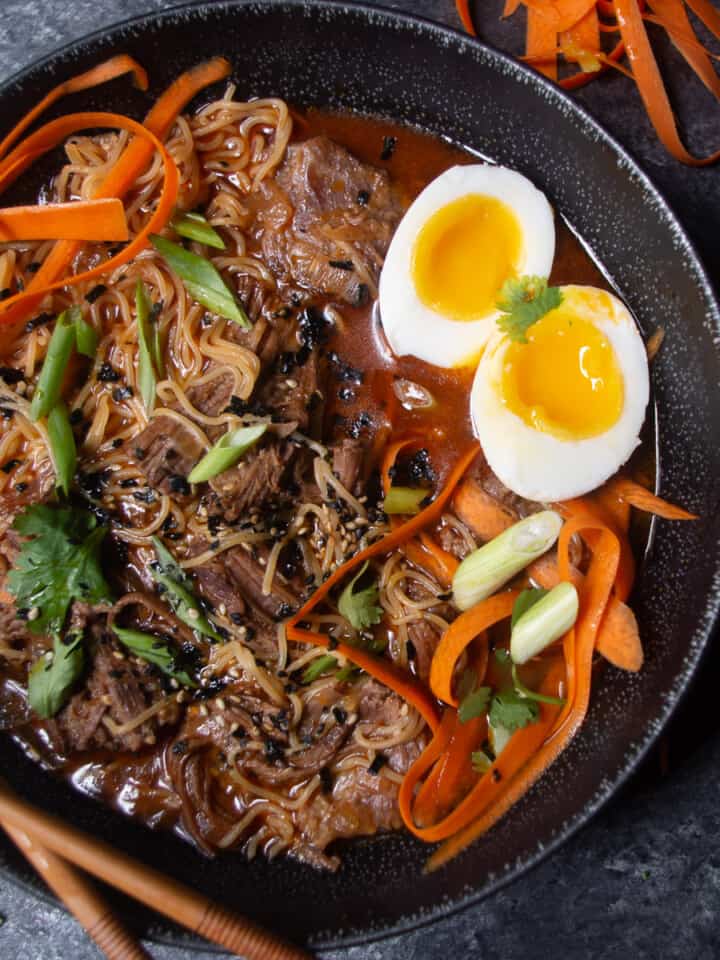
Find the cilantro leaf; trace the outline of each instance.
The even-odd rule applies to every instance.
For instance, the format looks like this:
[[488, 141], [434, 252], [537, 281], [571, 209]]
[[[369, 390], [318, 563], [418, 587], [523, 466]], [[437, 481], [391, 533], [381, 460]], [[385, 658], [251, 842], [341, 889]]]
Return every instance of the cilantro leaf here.
[[31, 668], [28, 680], [28, 700], [31, 707], [40, 717], [47, 718], [53, 717], [63, 706], [84, 668], [84, 654], [82, 644], [82, 633], [70, 637], [64, 642], [55, 637], [53, 651], [40, 657]]
[[526, 333], [529, 328], [546, 314], [562, 304], [563, 296], [559, 287], [549, 287], [546, 278], [535, 276], [524, 276], [519, 278], [512, 278], [506, 281], [501, 289], [497, 307], [505, 315], [497, 318], [497, 323], [501, 330], [509, 336], [511, 340], [522, 343], [527, 343]]
[[338, 608], [341, 615], [357, 630], [362, 630], [379, 623], [382, 617], [382, 608], [378, 605], [379, 590], [376, 582], [361, 590], [355, 592], [355, 585], [365, 573], [368, 567], [368, 561], [366, 561], [360, 570], [344, 589], [339, 599]]
[[22, 543], [15, 567], [8, 575], [8, 589], [15, 597], [18, 608], [26, 608], [34, 613], [27, 621], [30, 632], [60, 637], [71, 603], [76, 600], [92, 603], [111, 600], [111, 592], [101, 569], [100, 548], [107, 529], [98, 526], [95, 517], [87, 511], [70, 507], [51, 507], [35, 503], [15, 519], [13, 529], [28, 539]]
[[514, 628], [518, 620], [540, 600], [550, 592], [543, 588], [530, 588], [522, 591], [517, 598], [513, 606], [511, 621], [511, 628]]
[[485, 685], [465, 695], [461, 701], [458, 708], [458, 716], [461, 722], [465, 723], [482, 715], [486, 712], [489, 701], [493, 690]]
[[536, 723], [539, 718], [539, 708], [537, 702], [525, 698], [511, 690], [494, 694], [490, 708], [489, 717], [490, 722], [493, 727], [501, 726], [511, 733], [532, 723]]

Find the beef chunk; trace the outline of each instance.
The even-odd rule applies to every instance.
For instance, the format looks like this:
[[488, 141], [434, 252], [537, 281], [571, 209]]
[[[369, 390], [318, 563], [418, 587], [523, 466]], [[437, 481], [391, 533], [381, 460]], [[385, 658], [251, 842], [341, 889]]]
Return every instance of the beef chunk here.
[[448, 524], [444, 524], [438, 532], [437, 538], [442, 549], [454, 556], [461, 561], [471, 552], [471, 548], [466, 541], [455, 528]]
[[238, 586], [232, 577], [222, 558], [218, 557], [194, 569], [195, 578], [200, 590], [201, 595], [216, 609], [223, 608], [231, 619], [243, 618], [246, 612], [246, 606], [238, 590]]
[[[360, 162], [344, 148], [325, 137], [320, 136], [289, 146], [284, 164], [276, 173], [275, 182], [264, 188], [269, 205], [287, 215], [287, 210], [278, 198], [278, 186], [288, 199], [293, 211], [291, 221], [280, 230], [265, 230], [262, 239], [263, 255], [277, 277], [314, 292], [342, 298], [347, 303], [358, 305], [374, 292], [382, 261], [396, 225], [402, 214], [402, 207], [385, 172]], [[366, 203], [358, 204], [359, 195], [366, 199]]]
[[325, 396], [325, 385], [327, 369], [325, 358], [317, 351], [308, 352], [305, 348], [294, 352], [282, 354], [277, 365], [277, 369], [258, 389], [258, 398], [262, 405], [273, 413], [273, 417], [277, 420], [296, 423], [298, 428], [304, 432], [317, 434], [321, 425], [323, 400]]
[[413, 647], [409, 651], [412, 666], [417, 676], [425, 682], [429, 680], [431, 662], [440, 640], [440, 632], [424, 619], [408, 623], [408, 638]]
[[335, 475], [347, 490], [356, 495], [361, 495], [364, 477], [364, 465], [367, 454], [367, 444], [361, 439], [344, 438], [332, 446], [332, 468]]
[[232, 523], [282, 496], [289, 468], [297, 454], [297, 446], [291, 442], [285, 440], [266, 444], [251, 451], [236, 465], [210, 480], [210, 485], [216, 496], [216, 504], [212, 511], [221, 513], [227, 523]]
[[258, 611], [273, 620], [280, 620], [290, 616], [290, 612], [298, 605], [298, 595], [291, 585], [281, 583], [277, 574], [274, 580], [271, 593], [265, 595], [262, 590], [265, 568], [251, 552], [239, 547], [226, 552], [225, 564], [248, 602]]
[[[125, 734], [113, 735], [102, 721], [106, 716], [119, 726], [126, 725], [165, 694], [156, 671], [149, 665], [132, 663], [115, 643], [103, 638], [96, 645], [85, 688], [74, 695], [57, 717], [56, 723], [70, 751], [82, 751], [95, 748], [136, 751], [155, 740], [160, 721], [157, 714]], [[177, 708], [172, 707], [169, 716], [162, 718], [166, 721], [177, 718]]]
[[190, 386], [187, 391], [187, 398], [196, 409], [207, 416], [215, 417], [222, 413], [230, 403], [234, 392], [235, 380], [231, 373], [227, 372], [196, 385]]
[[226, 330], [226, 335], [236, 343], [257, 354], [263, 369], [269, 369], [275, 361], [280, 351], [282, 344], [290, 340], [294, 330], [294, 321], [286, 310], [278, 305], [278, 309], [253, 319], [252, 327], [247, 329], [237, 324], [231, 324]]
[[178, 476], [186, 478], [195, 464], [199, 461], [204, 452], [203, 445], [191, 430], [173, 418], [161, 416], [151, 420], [147, 427], [133, 439], [134, 455], [150, 486], [178, 497], [177, 491], [172, 490], [171, 479]]

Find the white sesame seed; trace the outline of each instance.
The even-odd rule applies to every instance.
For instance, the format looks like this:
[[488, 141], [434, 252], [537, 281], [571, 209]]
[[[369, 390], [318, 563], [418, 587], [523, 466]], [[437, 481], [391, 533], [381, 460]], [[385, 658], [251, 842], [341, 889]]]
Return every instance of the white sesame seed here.
[[199, 708], [199, 712], [202, 717], [206, 717], [210, 714], [208, 708], [205, 704], [201, 704]]
[[286, 385], [291, 389], [293, 389], [297, 388], [298, 384], [298, 382], [291, 378], [289, 378], [285, 380]]
[[26, 393], [27, 385], [25, 381], [21, 380], [16, 384], [15, 389], [16, 393], [22, 396]]
[[218, 612], [221, 616], [225, 616], [227, 613], [227, 609], [226, 604], [222, 603], [218, 606]]
[[217, 698], [215, 702], [219, 711], [224, 712], [226, 708], [226, 706], [225, 702], [223, 698]]
[[199, 617], [199, 611], [195, 608], [191, 608], [187, 610], [188, 617], [192, 620], [197, 620]]
[[40, 615], [40, 610], [38, 606], [34, 606], [28, 611], [27, 616], [27, 621], [34, 621], [38, 619]]

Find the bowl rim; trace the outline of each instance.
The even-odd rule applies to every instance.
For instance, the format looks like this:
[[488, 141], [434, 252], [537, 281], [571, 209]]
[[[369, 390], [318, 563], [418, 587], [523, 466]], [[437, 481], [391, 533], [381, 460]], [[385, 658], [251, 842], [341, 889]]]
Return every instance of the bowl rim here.
[[[631, 152], [593, 116], [591, 112], [548, 78], [492, 45], [453, 27], [417, 14], [364, 2], [334, 0], [190, 0], [161, 9], [120, 19], [63, 44], [21, 68], [0, 83], [0, 103], [31, 76], [52, 70], [58, 62], [86, 55], [88, 48], [103, 42], [121, 43], [123, 33], [142, 31], [165, 22], [206, 16], [218, 19], [245, 7], [258, 15], [282, 8], [316, 17], [318, 10], [338, 16], [358, 17], [374, 27], [382, 20], [413, 33], [426, 33], [437, 46], [453, 44], [478, 51], [493, 70], [501, 63], [513, 82], [521, 78], [532, 88], [541, 90], [554, 109], [564, 109], [580, 121], [582, 132], [608, 147], [651, 200], [664, 229], [671, 232], [693, 270], [693, 283], [700, 288], [706, 305], [706, 316], [720, 338], [720, 307], [716, 290], [694, 241], [689, 236], [677, 212]], [[411, 913], [385, 925], [326, 936], [320, 931], [308, 938], [309, 946], [326, 950], [374, 942], [424, 927], [468, 908], [494, 894], [541, 863], [582, 828], [627, 783], [662, 734], [674, 713], [684, 700], [707, 654], [712, 636], [720, 617], [720, 591], [715, 591], [697, 617], [694, 634], [700, 634], [699, 642], [687, 652], [682, 671], [675, 677], [672, 696], [667, 698], [661, 712], [649, 724], [641, 741], [629, 744], [623, 765], [610, 782], [606, 779], [591, 800], [585, 803], [541, 849], [535, 849], [481, 887], [417, 913]], [[29, 871], [26, 879], [1, 863], [2, 876], [48, 903], [64, 906]], [[146, 936], [152, 942], [213, 950], [213, 946], [170, 928], [167, 933], [152, 926]], [[720, 548], [714, 556], [714, 582], [720, 581]]]

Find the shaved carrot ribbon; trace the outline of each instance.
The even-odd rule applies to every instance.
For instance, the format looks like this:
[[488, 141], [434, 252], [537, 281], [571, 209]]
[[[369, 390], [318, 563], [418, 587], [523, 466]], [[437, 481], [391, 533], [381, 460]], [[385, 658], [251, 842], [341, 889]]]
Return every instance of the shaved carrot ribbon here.
[[432, 659], [430, 678], [431, 689], [437, 698], [452, 706], [458, 706], [458, 701], [452, 691], [452, 683], [458, 659], [470, 643], [481, 633], [512, 614], [513, 607], [520, 590], [511, 590], [490, 597], [458, 616], [445, 631]]
[[148, 85], [147, 73], [139, 63], [126, 54], [121, 54], [97, 65], [88, 71], [62, 83], [49, 92], [36, 106], [31, 109], [0, 143], [0, 158], [4, 156], [10, 148], [43, 112], [64, 96], [92, 88], [129, 73], [133, 73], [136, 86], [147, 91]]
[[[490, 769], [451, 815], [435, 827], [419, 830], [412, 821], [411, 801], [416, 779], [412, 767], [403, 782], [400, 792], [400, 809], [406, 826], [423, 839], [446, 840], [427, 862], [426, 870], [433, 871], [458, 854], [493, 825], [528, 791], [568, 745], [584, 721], [589, 703], [592, 669], [592, 656], [598, 629], [611, 595], [619, 558], [619, 543], [614, 533], [599, 523], [582, 518], [572, 518], [565, 523], [559, 538], [558, 551], [561, 579], [569, 579], [569, 542], [574, 533], [596, 530], [600, 535], [580, 596], [580, 610], [576, 626], [566, 635], [563, 644], [567, 682], [567, 699], [563, 709], [541, 703], [539, 721], [516, 732]], [[550, 670], [542, 687], [543, 691], [556, 683], [561, 671], [557, 664]]]
[[[626, 530], [616, 523], [614, 516], [595, 495], [584, 497], [558, 503], [554, 506], [564, 517], [575, 516], [584, 516], [599, 521], [612, 530], [618, 538], [620, 546], [620, 558], [614, 588], [614, 594], [621, 602], [625, 602], [629, 596], [634, 582], [636, 566], [633, 551]], [[596, 531], [590, 530], [583, 535], [591, 550], [597, 543], [598, 535]]]
[[473, 19], [469, 9], [469, 0], [456, 0], [456, 9], [464, 28], [470, 35], [475, 36], [477, 35], [474, 27]]
[[[128, 145], [94, 194], [93, 199], [112, 197], [123, 198], [140, 175], [147, 169], [158, 141], [166, 137], [179, 114], [195, 95], [210, 84], [225, 78], [230, 73], [230, 65], [222, 58], [216, 58], [199, 65], [178, 77], [159, 98], [146, 117], [140, 133]], [[73, 260], [80, 247], [79, 241], [62, 240], [55, 245], [23, 292], [3, 302], [0, 314], [0, 324], [7, 327], [6, 337], [10, 340], [47, 293], [64, 285]], [[133, 251], [127, 256], [128, 248], [95, 269], [94, 277], [109, 272], [135, 255]], [[171, 161], [165, 168], [164, 190], [168, 199], [177, 193], [177, 171]], [[155, 213], [153, 218], [159, 230], [172, 213], [172, 204], [166, 203], [162, 218]], [[145, 237], [142, 246], [146, 245], [147, 236], [156, 229], [148, 223], [144, 231]], [[22, 163], [22, 144], [12, 152]], [[0, 165], [1, 171], [9, 156]]]
[[[690, 9], [716, 38], [720, 40], [720, 12], [709, 0], [567, 0], [506, 0], [502, 17], [513, 15], [522, 3], [527, 9], [526, 53], [522, 58], [567, 90], [578, 89], [612, 68], [630, 77], [636, 82], [647, 113], [660, 140], [674, 158], [689, 165], [700, 166], [715, 162], [720, 156], [720, 150], [705, 157], [695, 157], [685, 147], [679, 135], [675, 118], [643, 21], [659, 24], [665, 30], [692, 70], [715, 97], [720, 100], [720, 79], [713, 68], [712, 60], [717, 59], [697, 38], [686, 8]], [[457, 0], [458, 13], [468, 32], [475, 35], [468, 1]], [[558, 56], [581, 67], [578, 72], [557, 80]], [[601, 34], [619, 32], [620, 38], [612, 50], [606, 53], [601, 46]], [[630, 65], [629, 70], [620, 63], [626, 54]], [[599, 15], [610, 19], [610, 23], [600, 21]], [[648, 4], [653, 12], [645, 11]]]
[[127, 222], [123, 205], [119, 199], [106, 199], [82, 201], [59, 204], [44, 204], [32, 206], [19, 206], [0, 209], [0, 242], [55, 239], [89, 240], [99, 242], [126, 242], [129, 236]]
[[696, 520], [697, 516], [657, 496], [639, 484], [624, 477], [614, 477], [606, 486], [608, 491], [631, 506], [641, 511], [648, 512], [665, 519], [672, 520]]
[[[286, 635], [289, 640], [327, 647], [329, 637], [297, 626], [329, 594], [330, 590], [366, 560], [385, 553], [406, 542], [425, 527], [438, 519], [460, 480], [479, 452], [479, 444], [473, 443], [458, 460], [445, 485], [433, 502], [418, 514], [394, 529], [387, 536], [359, 552], [335, 571], [287, 622]], [[341, 644], [337, 649], [352, 662], [380, 680], [415, 706], [433, 730], [439, 725], [438, 712], [433, 698], [428, 691], [409, 674], [386, 659], [381, 658], [359, 648]]]
[[[179, 178], [177, 167], [159, 138], [140, 123], [118, 114], [101, 112], [89, 112], [64, 116], [45, 125], [27, 138], [0, 163], [0, 192], [4, 191], [34, 159], [46, 153], [80, 130], [102, 128], [119, 128], [133, 133], [160, 154], [164, 168], [164, 180], [156, 208], [140, 232], [122, 251], [98, 266], [71, 276], [64, 276], [53, 282], [45, 283], [41, 290], [33, 290], [32, 281], [25, 290], [5, 300], [0, 318], [0, 324], [9, 323], [14, 316], [13, 309], [23, 302], [34, 301], [55, 290], [85, 282], [99, 276], [132, 259], [148, 244], [150, 235], [163, 229], [172, 216], [178, 192]], [[52, 254], [52, 251], [33, 278], [38, 279]], [[75, 247], [79, 241], [63, 241]]]

